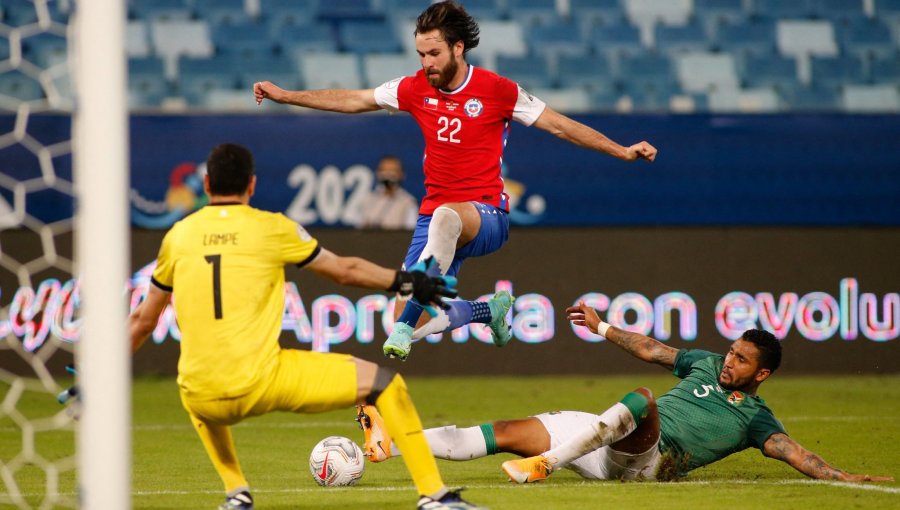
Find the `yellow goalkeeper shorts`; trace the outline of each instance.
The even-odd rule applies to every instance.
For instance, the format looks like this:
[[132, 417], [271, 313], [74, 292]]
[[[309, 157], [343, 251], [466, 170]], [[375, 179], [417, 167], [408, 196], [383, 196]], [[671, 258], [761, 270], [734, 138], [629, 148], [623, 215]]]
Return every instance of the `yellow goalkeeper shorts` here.
[[276, 411], [286, 411], [300, 413], [314, 413], [349, 407], [356, 403], [357, 387], [356, 365], [350, 355], [342, 354], [313, 352], [294, 349], [281, 349], [276, 366], [247, 394], [239, 397], [219, 399], [195, 399], [181, 392], [182, 403], [187, 411], [206, 422], [224, 425], [234, 424], [248, 417], [257, 416]]

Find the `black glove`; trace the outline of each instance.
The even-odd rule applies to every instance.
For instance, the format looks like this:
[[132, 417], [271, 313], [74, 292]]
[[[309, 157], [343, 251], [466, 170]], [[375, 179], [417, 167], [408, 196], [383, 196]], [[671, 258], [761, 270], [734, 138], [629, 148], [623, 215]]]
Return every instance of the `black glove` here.
[[396, 292], [405, 297], [411, 295], [419, 303], [426, 306], [432, 304], [439, 306], [444, 309], [450, 308], [448, 304], [444, 302], [443, 298], [456, 298], [458, 293], [455, 287], [456, 283], [456, 277], [436, 276], [432, 277], [420, 270], [412, 271], [397, 271], [393, 285], [386, 290]]

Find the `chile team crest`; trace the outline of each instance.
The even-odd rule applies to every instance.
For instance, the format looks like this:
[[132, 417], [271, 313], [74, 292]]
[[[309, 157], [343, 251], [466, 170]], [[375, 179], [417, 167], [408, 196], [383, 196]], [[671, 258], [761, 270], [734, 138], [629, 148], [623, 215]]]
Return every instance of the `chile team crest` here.
[[741, 405], [744, 399], [744, 395], [738, 391], [734, 391], [727, 397], [727, 401], [733, 405], [737, 406]]
[[478, 116], [482, 113], [483, 109], [483, 105], [481, 101], [477, 98], [473, 98], [465, 102], [464, 109], [468, 116], [473, 118]]

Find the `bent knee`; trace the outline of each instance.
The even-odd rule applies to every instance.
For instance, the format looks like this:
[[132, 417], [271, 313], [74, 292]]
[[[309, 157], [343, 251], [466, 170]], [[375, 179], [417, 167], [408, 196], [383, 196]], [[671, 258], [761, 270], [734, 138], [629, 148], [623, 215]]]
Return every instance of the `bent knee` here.
[[651, 390], [645, 387], [640, 387], [632, 391], [643, 395], [647, 400], [649, 405], [655, 404], [655, 399]]

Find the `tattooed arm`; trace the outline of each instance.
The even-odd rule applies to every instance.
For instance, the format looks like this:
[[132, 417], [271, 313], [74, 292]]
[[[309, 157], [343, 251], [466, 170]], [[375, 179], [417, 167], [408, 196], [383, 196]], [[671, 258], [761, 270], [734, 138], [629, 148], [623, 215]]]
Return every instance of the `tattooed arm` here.
[[582, 302], [575, 306], [567, 308], [567, 319], [575, 325], [587, 327], [590, 331], [596, 334], [604, 334], [599, 331], [601, 324], [605, 325], [605, 338], [612, 343], [620, 347], [630, 354], [646, 362], [658, 364], [669, 370], [673, 370], [678, 349], [666, 345], [652, 338], [636, 333], [628, 332], [601, 322], [595, 310]]
[[893, 477], [874, 476], [859, 474], [851, 474], [830, 465], [818, 455], [804, 448], [785, 434], [777, 433], [770, 436], [763, 445], [763, 452], [766, 456], [783, 461], [802, 473], [812, 478], [818, 479], [848, 481], [893, 481]]

